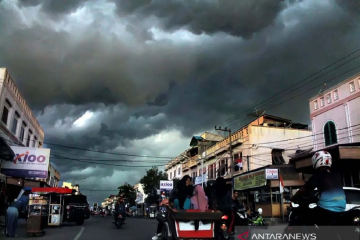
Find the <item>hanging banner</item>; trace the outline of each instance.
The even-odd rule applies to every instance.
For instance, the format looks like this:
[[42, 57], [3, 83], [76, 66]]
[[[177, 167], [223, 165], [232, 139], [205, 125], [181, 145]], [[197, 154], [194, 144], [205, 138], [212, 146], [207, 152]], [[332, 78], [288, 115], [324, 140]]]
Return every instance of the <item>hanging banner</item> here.
[[19, 147], [11, 146], [11, 149], [15, 152], [15, 157], [13, 161], [3, 161], [1, 165], [1, 172], [7, 176], [25, 178], [36, 178], [47, 179], [49, 168], [50, 149], [40, 148]]
[[259, 187], [264, 186], [266, 185], [267, 181], [265, 175], [265, 169], [258, 171], [241, 175], [234, 178], [234, 190], [242, 190]]

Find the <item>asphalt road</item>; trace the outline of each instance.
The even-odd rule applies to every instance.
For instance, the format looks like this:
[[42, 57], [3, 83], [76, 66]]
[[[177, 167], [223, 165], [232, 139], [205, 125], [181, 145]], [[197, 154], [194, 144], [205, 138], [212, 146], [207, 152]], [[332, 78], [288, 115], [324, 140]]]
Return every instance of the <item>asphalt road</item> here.
[[[44, 237], [33, 237], [41, 240], [88, 240], [111, 239], [141, 240], [150, 240], [155, 234], [157, 225], [157, 221], [153, 219], [127, 218], [127, 224], [118, 230], [112, 222], [113, 220], [112, 216], [102, 217], [95, 216], [85, 222], [83, 226], [77, 226], [74, 224], [67, 224], [58, 228], [47, 228]], [[26, 236], [26, 224], [23, 220], [19, 220], [19, 226], [17, 232], [19, 240], [29, 240]], [[15, 239], [13, 238], [3, 238], [3, 234], [0, 239]]]
[[[113, 216], [102, 217], [98, 216], [94, 216], [85, 222], [83, 226], [77, 226], [74, 224], [66, 224], [61, 227], [46, 228], [46, 234], [42, 237], [33, 237], [41, 240], [88, 240], [111, 239], [138, 240], [150, 240], [155, 234], [157, 223], [156, 219], [127, 218], [127, 224], [120, 229], [117, 229], [113, 223]], [[23, 220], [19, 220], [19, 223], [17, 233], [19, 237], [15, 239], [23, 240], [29, 240], [26, 236], [26, 222]], [[259, 233], [281, 233], [287, 224], [279, 224], [275, 226], [271, 226], [266, 230], [256, 231]], [[241, 233], [239, 227], [235, 227], [236, 235], [235, 233], [234, 239], [241, 239], [236, 237]], [[3, 238], [3, 235], [0, 235], [0, 239], [14, 239], [12, 238]]]

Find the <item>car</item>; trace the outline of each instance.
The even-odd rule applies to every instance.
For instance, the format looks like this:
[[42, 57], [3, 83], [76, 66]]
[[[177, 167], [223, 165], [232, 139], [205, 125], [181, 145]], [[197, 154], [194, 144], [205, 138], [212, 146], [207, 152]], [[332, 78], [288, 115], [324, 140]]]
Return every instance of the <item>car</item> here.
[[84, 195], [69, 195], [64, 197], [64, 205], [66, 210], [64, 213], [64, 221], [70, 222], [74, 222], [78, 225], [83, 225], [83, 224], [85, 220], [90, 218], [90, 207], [87, 201], [87, 197]]

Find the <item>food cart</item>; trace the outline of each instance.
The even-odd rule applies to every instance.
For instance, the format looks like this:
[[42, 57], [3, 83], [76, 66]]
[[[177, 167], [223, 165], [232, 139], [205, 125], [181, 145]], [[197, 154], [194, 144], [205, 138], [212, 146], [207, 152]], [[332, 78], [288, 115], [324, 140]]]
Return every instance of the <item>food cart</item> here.
[[51, 187], [47, 188], [33, 188], [32, 192], [35, 192], [42, 195], [46, 194], [49, 195], [49, 204], [48, 225], [50, 226], [61, 226], [63, 222], [64, 208], [64, 195], [67, 194], [71, 194], [75, 191], [73, 189], [65, 188], [54, 187]]

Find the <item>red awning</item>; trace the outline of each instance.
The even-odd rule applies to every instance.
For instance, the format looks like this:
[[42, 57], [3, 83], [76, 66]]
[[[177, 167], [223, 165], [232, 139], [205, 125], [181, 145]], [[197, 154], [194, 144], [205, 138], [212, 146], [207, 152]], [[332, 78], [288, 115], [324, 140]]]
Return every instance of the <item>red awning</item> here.
[[73, 189], [57, 187], [42, 187], [38, 188], [32, 188], [32, 192], [35, 193], [43, 194], [46, 193], [50, 193], [67, 194], [71, 194], [73, 193]]

